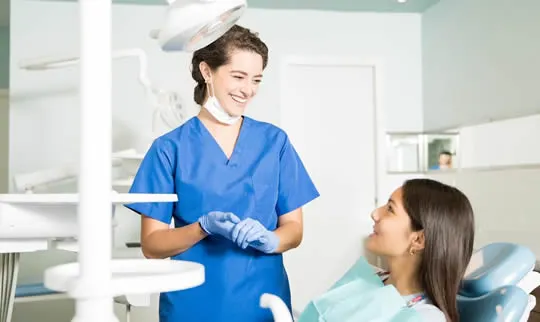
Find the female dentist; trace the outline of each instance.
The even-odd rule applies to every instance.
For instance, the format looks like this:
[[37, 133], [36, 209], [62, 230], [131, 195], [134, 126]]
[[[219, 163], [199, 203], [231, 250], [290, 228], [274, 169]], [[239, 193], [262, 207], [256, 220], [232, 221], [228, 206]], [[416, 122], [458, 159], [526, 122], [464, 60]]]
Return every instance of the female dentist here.
[[[202, 322], [273, 321], [270, 311], [259, 307], [259, 298], [264, 293], [276, 294], [291, 308], [289, 283], [281, 254], [300, 245], [303, 233], [302, 206], [320, 196], [303, 164], [284, 131], [270, 124], [257, 121], [243, 115], [246, 106], [256, 94], [268, 60], [268, 48], [256, 34], [240, 26], [235, 26], [215, 42], [195, 52], [192, 59], [192, 77], [197, 83], [194, 92], [194, 101], [202, 106], [200, 113], [179, 127], [155, 140], [142, 162], [131, 188], [130, 193], [176, 193], [179, 199], [178, 203], [147, 203], [126, 205], [142, 216], [141, 237], [142, 251], [147, 258], [168, 258], [197, 262], [205, 265], [206, 279], [205, 284], [192, 289], [160, 294], [159, 313], [161, 322], [193, 321]], [[175, 229], [168, 227], [173, 217]]]

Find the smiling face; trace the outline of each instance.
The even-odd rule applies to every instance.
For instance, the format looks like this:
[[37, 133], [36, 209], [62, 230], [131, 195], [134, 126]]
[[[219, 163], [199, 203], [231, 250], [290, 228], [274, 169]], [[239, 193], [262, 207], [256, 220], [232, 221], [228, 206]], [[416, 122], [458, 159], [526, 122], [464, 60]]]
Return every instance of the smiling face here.
[[411, 249], [418, 251], [423, 248], [423, 243], [422, 232], [416, 232], [412, 230], [411, 219], [405, 210], [403, 203], [403, 193], [402, 188], [398, 188], [391, 196], [387, 204], [375, 210], [371, 216], [375, 224], [373, 233], [370, 235], [366, 246], [369, 251], [381, 256], [396, 257], [410, 254]]
[[210, 89], [209, 94], [215, 96], [225, 111], [230, 115], [235, 116], [239, 116], [243, 115], [247, 105], [256, 94], [262, 80], [263, 66], [263, 60], [262, 56], [252, 51], [244, 50], [233, 50], [229, 55], [227, 63], [212, 71], [208, 65], [204, 62], [200, 63], [201, 72], [209, 82]]
[[459, 315], [457, 308], [456, 299], [466, 267], [469, 263], [473, 249], [475, 233], [474, 213], [470, 201], [458, 188], [430, 179], [418, 178], [408, 180], [392, 194], [387, 204], [375, 210], [372, 214], [374, 225], [374, 233], [367, 239], [366, 246], [371, 253], [384, 257], [390, 270], [407, 271], [412, 272], [411, 281], [415, 279], [426, 295], [446, 316], [448, 321], [459, 321]]

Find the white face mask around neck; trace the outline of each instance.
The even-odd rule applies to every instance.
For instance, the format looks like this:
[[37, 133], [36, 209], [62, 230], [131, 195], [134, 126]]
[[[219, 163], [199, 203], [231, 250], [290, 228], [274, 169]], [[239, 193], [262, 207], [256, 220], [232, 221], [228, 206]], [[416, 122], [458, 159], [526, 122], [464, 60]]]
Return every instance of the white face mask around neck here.
[[[242, 116], [233, 116], [226, 112], [221, 105], [214, 95], [213, 86], [210, 81], [208, 84], [208, 93], [209, 95], [207, 100], [203, 106], [217, 121], [224, 124], [231, 125], [237, 122]], [[212, 87], [212, 91], [210, 93], [210, 87]]]

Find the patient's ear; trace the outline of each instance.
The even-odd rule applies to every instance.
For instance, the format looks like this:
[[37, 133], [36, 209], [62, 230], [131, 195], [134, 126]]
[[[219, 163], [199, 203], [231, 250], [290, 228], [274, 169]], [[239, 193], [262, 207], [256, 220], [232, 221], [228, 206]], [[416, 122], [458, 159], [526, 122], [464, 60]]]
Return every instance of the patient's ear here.
[[419, 230], [421, 231], [414, 232], [413, 235], [413, 239], [411, 244], [411, 248], [418, 252], [424, 250], [425, 246], [425, 235], [423, 230]]

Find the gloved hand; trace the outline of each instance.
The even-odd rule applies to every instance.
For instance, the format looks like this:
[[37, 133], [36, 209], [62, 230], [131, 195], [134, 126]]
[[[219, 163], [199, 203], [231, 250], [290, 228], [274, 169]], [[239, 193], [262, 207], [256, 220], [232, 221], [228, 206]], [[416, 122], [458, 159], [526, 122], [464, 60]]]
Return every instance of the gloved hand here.
[[231, 240], [231, 234], [233, 227], [241, 221], [237, 216], [232, 213], [226, 212], [214, 211], [200, 217], [198, 221], [202, 229], [209, 235], [219, 235], [224, 237]]
[[240, 247], [244, 249], [250, 246], [264, 253], [271, 253], [275, 252], [279, 245], [279, 237], [273, 232], [268, 230], [258, 221], [251, 218], [247, 218], [236, 224], [232, 231], [232, 241], [236, 243]]

